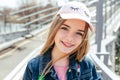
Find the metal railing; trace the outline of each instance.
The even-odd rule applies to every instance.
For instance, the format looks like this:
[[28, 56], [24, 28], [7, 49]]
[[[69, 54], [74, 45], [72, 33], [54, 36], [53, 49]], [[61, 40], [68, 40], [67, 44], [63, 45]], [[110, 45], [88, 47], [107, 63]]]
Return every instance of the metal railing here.
[[[37, 19], [29, 20], [31, 21], [24, 23], [26, 24], [21, 23], [23, 24], [17, 24], [13, 25], [9, 23], [2, 23], [6, 25], [1, 25], [0, 23], [0, 38], [2, 38], [2, 40], [0, 40], [0, 43], [4, 42], [8, 41], [7, 42], [17, 38], [23, 37], [29, 34], [31, 35], [31, 32], [33, 32], [38, 29], [41, 29], [43, 24], [44, 24], [48, 23], [52, 21], [53, 15], [55, 15], [56, 12], [55, 12], [58, 7], [53, 6], [55, 7], [50, 7], [39, 11], [34, 13], [32, 13], [28, 15], [26, 15], [22, 17], [17, 18], [18, 21], [21, 21], [37, 15], [39, 15], [39, 16], [35, 18]], [[38, 6], [35, 6], [24, 9], [10, 13], [11, 16], [16, 15], [22, 12], [26, 11], [40, 7], [40, 5], [36, 5]], [[39, 22], [38, 21], [40, 22], [36, 24], [35, 22]], [[47, 14], [43, 16], [42, 16], [43, 14]], [[43, 19], [47, 19], [43, 21], [42, 21]], [[50, 12], [52, 13], [47, 13]], [[3, 48], [2, 46], [2, 48], [1, 51]], [[13, 38], [12, 36], [13, 34]], [[4, 48], [6, 48], [5, 46]]]
[[23, 9], [10, 13], [10, 15], [15, 15], [22, 12], [30, 10], [36, 8], [41, 7], [40, 3], [39, 5], [34, 6], [27, 8]]
[[[98, 55], [100, 56], [98, 57], [103, 56], [104, 56], [105, 59], [107, 58], [108, 58], [108, 52], [107, 55], [105, 52], [104, 54], [98, 53], [100, 54], [96, 53], [98, 54], [92, 54], [90, 56], [94, 62], [97, 66], [102, 72], [100, 72], [102, 76], [104, 79], [105, 80], [119, 80], [120, 78], [119, 76], [118, 76], [107, 67], [97, 56]], [[105, 53], [106, 54], [106, 58], [105, 55]], [[105, 61], [107, 60], [104, 60], [104, 62]]]
[[22, 17], [17, 19], [18, 20], [20, 21], [21, 20], [34, 16], [42, 13], [53, 9], [56, 9], [56, 7], [51, 7], [53, 8], [48, 8], [41, 11], [36, 12], [32, 14], [28, 15]]
[[[45, 16], [35, 19], [23, 25], [22, 27], [24, 27], [36, 22], [45, 18], [55, 15], [56, 12], [49, 14]], [[51, 20], [51, 19], [50, 18], [50, 20]]]

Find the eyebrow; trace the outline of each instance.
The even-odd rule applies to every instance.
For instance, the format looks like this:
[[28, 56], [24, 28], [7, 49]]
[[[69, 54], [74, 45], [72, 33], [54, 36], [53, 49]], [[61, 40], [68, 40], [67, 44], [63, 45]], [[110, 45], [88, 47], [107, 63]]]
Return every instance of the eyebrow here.
[[[70, 28], [70, 26], [66, 24], [61, 24], [64, 25]], [[84, 30], [80, 30], [80, 29], [77, 31], [86, 32]]]

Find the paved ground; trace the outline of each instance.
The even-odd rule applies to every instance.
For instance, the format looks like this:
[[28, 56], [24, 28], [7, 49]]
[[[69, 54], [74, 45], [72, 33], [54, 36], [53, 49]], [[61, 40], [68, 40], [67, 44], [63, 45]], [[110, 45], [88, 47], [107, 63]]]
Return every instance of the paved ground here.
[[47, 31], [45, 31], [38, 34], [38, 35], [32, 38], [28, 39], [25, 40], [18, 43], [13, 46], [16, 46], [12, 49], [9, 48], [8, 50], [10, 51], [6, 51], [5, 54], [1, 55], [0, 58], [0, 80], [4, 80], [2, 79], [5, 78], [18, 64], [28, 55], [35, 49], [39, 46], [45, 42], [45, 38], [47, 37]]

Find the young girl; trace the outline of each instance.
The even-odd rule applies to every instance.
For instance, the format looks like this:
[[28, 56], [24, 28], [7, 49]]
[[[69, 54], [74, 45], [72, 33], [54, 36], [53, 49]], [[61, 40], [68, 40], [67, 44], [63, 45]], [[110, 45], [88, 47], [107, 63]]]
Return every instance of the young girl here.
[[89, 43], [89, 30], [93, 32], [93, 28], [90, 22], [90, 14], [87, 7], [82, 3], [80, 2], [69, 2], [60, 9], [57, 14], [56, 14], [50, 29], [49, 32], [48, 36], [47, 41], [42, 51], [41, 50], [41, 55], [40, 55], [33, 59], [29, 61], [24, 74], [23, 80], [102, 80], [102, 79], [98, 73], [96, 71], [95, 65], [92, 63], [90, 59], [86, 57], [87, 51], [88, 53]]

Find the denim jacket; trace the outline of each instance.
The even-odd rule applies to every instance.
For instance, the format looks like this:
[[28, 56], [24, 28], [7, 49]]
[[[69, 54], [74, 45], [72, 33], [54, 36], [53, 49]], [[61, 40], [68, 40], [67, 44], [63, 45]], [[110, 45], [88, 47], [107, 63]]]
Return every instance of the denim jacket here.
[[[75, 60], [75, 55], [71, 55], [73, 56], [68, 60], [70, 60], [69, 67], [69, 69], [68, 69], [66, 74], [67, 78], [67, 80], [103, 80], [99, 73], [96, 72], [96, 70], [95, 66], [89, 58], [85, 57], [84, 57], [82, 61], [78, 62], [80, 61]], [[24, 74], [23, 79], [24, 80], [38, 80], [39, 74], [40, 76], [43, 70], [47, 64], [51, 59], [51, 52], [49, 49], [46, 53], [40, 56], [38, 56], [29, 61]], [[52, 67], [48, 74], [45, 76], [45, 80], [59, 80], [57, 75], [53, 67]], [[78, 66], [78, 65], [80, 65], [80, 70]]]

